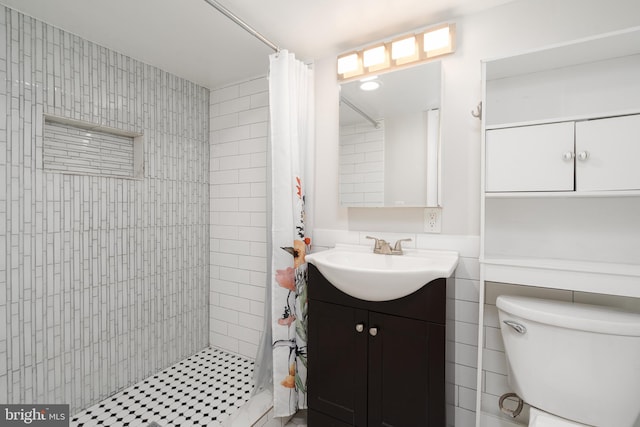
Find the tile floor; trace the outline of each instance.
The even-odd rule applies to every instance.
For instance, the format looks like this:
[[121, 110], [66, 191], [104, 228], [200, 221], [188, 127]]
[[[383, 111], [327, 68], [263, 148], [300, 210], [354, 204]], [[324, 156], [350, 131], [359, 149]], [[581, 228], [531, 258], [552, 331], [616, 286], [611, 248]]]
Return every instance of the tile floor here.
[[71, 420], [71, 427], [94, 427], [98, 426], [119, 427], [146, 427], [154, 421], [158, 427], [191, 427], [202, 426], [213, 427], [221, 425], [220, 422], [249, 399], [252, 388], [252, 378], [253, 362], [236, 355], [229, 354], [214, 348], [208, 348], [130, 387], [75, 415]]

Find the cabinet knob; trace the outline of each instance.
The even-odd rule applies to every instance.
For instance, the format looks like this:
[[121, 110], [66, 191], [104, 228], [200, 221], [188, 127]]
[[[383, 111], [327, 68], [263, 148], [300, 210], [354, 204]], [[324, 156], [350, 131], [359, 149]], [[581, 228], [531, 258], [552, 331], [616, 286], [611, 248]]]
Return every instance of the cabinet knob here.
[[358, 323], [357, 325], [356, 323], [355, 330], [359, 333], [360, 333], [364, 331], [364, 324], [362, 323]]
[[574, 157], [574, 153], [570, 151], [563, 153], [562, 158], [566, 161], [572, 160]]
[[590, 155], [588, 151], [583, 151], [579, 153], [578, 153], [576, 157], [580, 160], [583, 161], [588, 159]]
[[377, 327], [373, 327], [369, 329], [369, 334], [372, 336], [376, 336], [378, 334], [378, 330]]

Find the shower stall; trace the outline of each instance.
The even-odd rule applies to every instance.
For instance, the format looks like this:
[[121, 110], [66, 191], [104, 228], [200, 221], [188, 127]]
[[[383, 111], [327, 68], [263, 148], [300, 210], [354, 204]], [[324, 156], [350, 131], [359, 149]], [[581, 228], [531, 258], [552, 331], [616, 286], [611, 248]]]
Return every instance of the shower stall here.
[[[211, 284], [219, 273], [217, 240], [211, 230], [220, 224], [212, 199], [216, 199], [212, 161], [220, 154], [210, 140], [216, 129], [210, 129], [212, 91], [6, 7], [0, 6], [0, 114], [0, 318], [0, 404], [68, 404], [72, 425], [176, 425], [215, 425], [248, 400], [254, 385], [252, 374], [256, 347], [239, 348], [218, 343], [214, 310], [221, 310], [217, 293]], [[176, 398], [180, 409], [157, 403], [187, 384], [200, 391], [199, 398], [183, 389]], [[268, 392], [255, 400], [260, 412], [251, 425], [273, 406]], [[266, 123], [257, 153], [266, 158]], [[259, 212], [258, 229], [267, 232], [266, 212]], [[187, 422], [166, 414], [191, 411]], [[268, 94], [253, 96], [267, 105]], [[265, 167], [257, 180], [266, 184]], [[256, 333], [267, 327], [255, 324]], [[253, 240], [265, 245], [263, 236]], [[255, 298], [264, 304], [264, 295]]]
[[0, 272], [0, 402], [4, 404], [68, 404], [71, 416], [206, 348], [209, 343], [209, 90], [5, 7], [0, 7]]

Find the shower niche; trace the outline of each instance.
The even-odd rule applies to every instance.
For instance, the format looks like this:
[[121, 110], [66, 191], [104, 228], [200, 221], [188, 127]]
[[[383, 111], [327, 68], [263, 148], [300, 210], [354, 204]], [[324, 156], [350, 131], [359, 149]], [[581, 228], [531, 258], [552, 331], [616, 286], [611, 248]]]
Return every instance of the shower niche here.
[[312, 427], [382, 426], [425, 427], [441, 427], [445, 425], [445, 319], [446, 279], [436, 279], [410, 295], [396, 300], [373, 302], [354, 298], [340, 291], [327, 281], [314, 265], [309, 264], [308, 425]]
[[144, 177], [144, 164], [143, 151], [144, 137], [142, 133], [136, 133], [98, 125], [93, 123], [45, 114], [43, 122], [43, 159], [42, 166], [45, 171], [76, 175], [87, 175], [134, 179], [140, 179]]

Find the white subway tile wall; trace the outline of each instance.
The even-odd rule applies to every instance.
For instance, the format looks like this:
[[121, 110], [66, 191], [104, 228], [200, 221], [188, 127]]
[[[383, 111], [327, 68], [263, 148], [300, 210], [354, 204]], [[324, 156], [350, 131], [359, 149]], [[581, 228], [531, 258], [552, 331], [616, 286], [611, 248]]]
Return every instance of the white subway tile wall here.
[[260, 335], [264, 328], [264, 305], [267, 267], [267, 153], [268, 121], [268, 83], [266, 76], [212, 91], [210, 97], [210, 243], [211, 281], [210, 310], [210, 345], [255, 359]]
[[[70, 403], [72, 414], [208, 346], [209, 249], [208, 232], [209, 90], [4, 7], [0, 9], [0, 403]], [[43, 170], [43, 114], [78, 120], [134, 133], [145, 133], [145, 176], [138, 180], [62, 174]]]
[[339, 154], [340, 170], [340, 196], [342, 204], [350, 206], [381, 206], [384, 202], [384, 121], [380, 121], [381, 127], [377, 128], [370, 124], [356, 124], [340, 126], [340, 150]]

